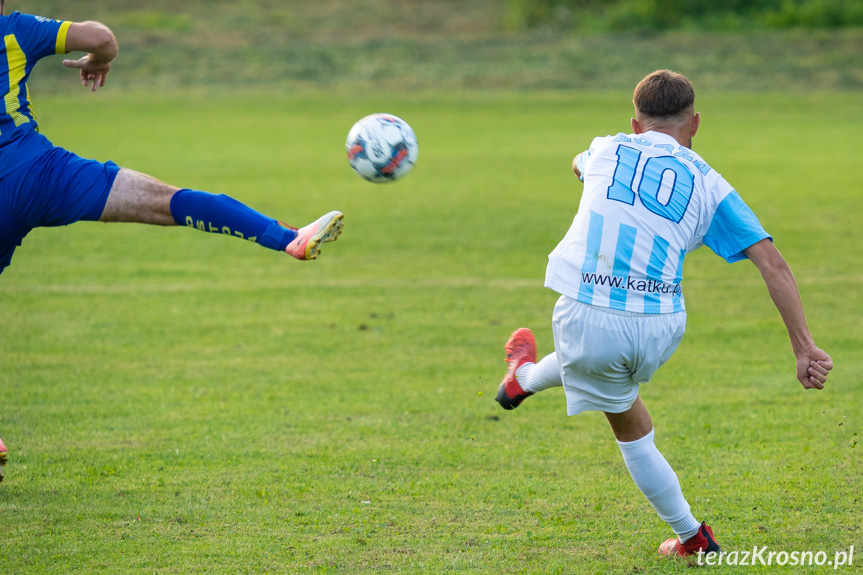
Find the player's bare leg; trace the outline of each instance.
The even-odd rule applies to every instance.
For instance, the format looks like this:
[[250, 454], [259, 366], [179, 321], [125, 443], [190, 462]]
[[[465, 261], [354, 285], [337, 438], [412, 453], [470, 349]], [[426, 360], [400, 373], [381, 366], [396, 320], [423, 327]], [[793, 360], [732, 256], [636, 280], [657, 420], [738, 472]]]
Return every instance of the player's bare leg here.
[[172, 197], [180, 188], [169, 185], [145, 174], [122, 168], [117, 175], [108, 198], [100, 220], [104, 222], [132, 222], [166, 226], [178, 225], [171, 213], [170, 206]]
[[621, 442], [628, 442], [635, 441], [644, 437], [653, 429], [652, 420], [647, 410], [640, 397], [638, 397], [629, 410], [622, 413], [605, 413], [607, 419], [617, 440]]
[[621, 413], [605, 413], [616, 437], [626, 465], [634, 481], [662, 519], [669, 524], [678, 536], [666, 541], [659, 547], [658, 553], [669, 556], [689, 556], [701, 551], [711, 553], [720, 551], [710, 527], [697, 521], [691, 513], [689, 504], [683, 496], [678, 479], [672, 468], [655, 446], [652, 419], [639, 396], [628, 411]]

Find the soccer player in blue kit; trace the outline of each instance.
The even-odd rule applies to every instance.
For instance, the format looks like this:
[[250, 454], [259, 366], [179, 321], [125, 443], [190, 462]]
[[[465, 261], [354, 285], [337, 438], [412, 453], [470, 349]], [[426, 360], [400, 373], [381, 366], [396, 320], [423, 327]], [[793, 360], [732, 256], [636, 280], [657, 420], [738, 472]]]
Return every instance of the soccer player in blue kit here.
[[637, 391], [673, 353], [684, 335], [686, 316], [681, 284], [685, 254], [705, 244], [730, 263], [748, 258], [758, 268], [787, 329], [796, 361], [796, 376], [805, 389], [822, 389], [833, 364], [829, 355], [817, 347], [808, 329], [798, 289], [790, 268], [741, 196], [694, 151], [691, 146], [701, 118], [694, 110], [695, 93], [687, 77], [664, 69], [649, 74], [636, 87], [633, 99], [636, 117], [631, 121], [632, 133], [594, 139], [589, 149], [574, 158], [572, 170], [585, 184], [579, 207], [569, 231], [549, 256], [545, 285], [560, 294], [552, 318], [555, 351], [539, 360], [533, 333], [527, 328], [516, 329], [505, 346], [508, 369], [495, 397], [504, 409], [514, 409], [527, 397], [545, 389], [564, 386], [569, 416], [591, 410], [605, 413], [632, 478], [659, 515], [677, 535], [661, 544], [657, 552], [671, 557], [721, 551], [709, 526], [693, 517], [675, 473], [655, 445], [652, 420]]
[[[104, 85], [119, 48], [111, 29], [98, 22], [69, 22], [18, 13], [5, 14], [5, 0], [0, 0], [0, 34], [4, 39], [0, 61], [0, 91], [4, 91], [5, 111], [0, 111], [0, 274], [9, 264], [14, 251], [30, 231], [37, 227], [64, 226], [78, 221], [133, 222], [165, 226], [183, 225], [249, 240], [267, 248], [284, 252], [300, 260], [313, 260], [319, 255], [321, 244], [336, 240], [343, 228], [343, 215], [337, 211], [330, 212], [298, 230], [262, 214], [228, 196], [172, 186], [145, 175], [116, 165], [83, 159], [53, 144], [39, 132], [31, 106], [27, 81], [35, 64], [47, 56], [79, 51], [88, 53], [80, 59], [62, 61], [69, 68], [79, 70], [82, 84], [95, 92]], [[6, 448], [0, 439], [0, 481], [6, 459]]]
[[[135, 222], [166, 226], [183, 225], [253, 241], [265, 247], [285, 252], [301, 260], [316, 259], [322, 243], [336, 239], [342, 229], [343, 217], [340, 212], [330, 212], [312, 224], [298, 230], [260, 213], [227, 196], [171, 186], [146, 175], [120, 167], [112, 162], [103, 163], [82, 159], [54, 145], [39, 132], [29, 99], [27, 81], [36, 61], [51, 55], [79, 51], [88, 52], [82, 59], [63, 61], [67, 67], [79, 70], [83, 85], [95, 91], [104, 85], [118, 48], [114, 35], [105, 25], [95, 22], [63, 22], [16, 12], [0, 18], [0, 30], [5, 40], [5, 58], [0, 59], [0, 89], [5, 89], [6, 112], [0, 114], [0, 272], [9, 265], [14, 250], [31, 229], [42, 226], [62, 226], [81, 220], [111, 222]], [[0, 5], [0, 14], [5, 14], [5, 0]]]

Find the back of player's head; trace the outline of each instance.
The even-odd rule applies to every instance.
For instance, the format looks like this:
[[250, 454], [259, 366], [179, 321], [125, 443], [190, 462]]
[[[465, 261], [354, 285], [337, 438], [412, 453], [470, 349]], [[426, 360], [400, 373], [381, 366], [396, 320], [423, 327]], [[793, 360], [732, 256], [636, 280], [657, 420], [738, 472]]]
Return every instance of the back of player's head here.
[[647, 76], [639, 82], [634, 91], [633, 101], [637, 114], [657, 118], [667, 118], [679, 116], [694, 106], [695, 96], [694, 90], [690, 82], [684, 75], [668, 70], [657, 70]]

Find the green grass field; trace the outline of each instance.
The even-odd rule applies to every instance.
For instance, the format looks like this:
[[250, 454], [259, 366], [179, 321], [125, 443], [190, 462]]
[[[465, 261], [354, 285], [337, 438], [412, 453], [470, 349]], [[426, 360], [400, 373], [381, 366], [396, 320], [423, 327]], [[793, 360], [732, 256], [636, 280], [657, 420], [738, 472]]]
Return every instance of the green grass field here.
[[[231, 92], [219, 98], [204, 92], [165, 96], [107, 92], [36, 101], [44, 134], [85, 156], [108, 159], [179, 185], [228, 193], [267, 213], [300, 225], [333, 208], [346, 212], [345, 234], [315, 262], [302, 263], [247, 243], [186, 229], [88, 223], [31, 232], [0, 281], [0, 432], [11, 453], [6, 479], [0, 487], [0, 573], [333, 573], [474, 574], [689, 573], [686, 563], [657, 559], [655, 549], [670, 533], [632, 483], [603, 416], [593, 413], [568, 419], [560, 390], [532, 398], [514, 412], [503, 412], [492, 399], [504, 370], [502, 345], [516, 326], [533, 327], [542, 353], [551, 352], [550, 314], [556, 296], [541, 286], [547, 255], [568, 228], [581, 189], [568, 164], [596, 136], [628, 129], [630, 93], [419, 93], [370, 97]], [[806, 393], [796, 381], [788, 338], [753, 265], [725, 263], [705, 248], [687, 258], [688, 335], [675, 357], [642, 390], [657, 430], [657, 444], [674, 467], [697, 517], [710, 521], [725, 550], [838, 551], [863, 548], [861, 509], [861, 273], [859, 134], [863, 125], [859, 94], [699, 93], [703, 123], [694, 147], [734, 184], [758, 215], [797, 274], [813, 333], [837, 364], [826, 390]], [[384, 186], [368, 185], [351, 172], [344, 157], [343, 139], [355, 119], [378, 110], [398, 114], [413, 125], [421, 143], [418, 166], [404, 181]], [[799, 573], [801, 568], [773, 567], [758, 572]], [[746, 572], [741, 567], [712, 569], [716, 573]]]

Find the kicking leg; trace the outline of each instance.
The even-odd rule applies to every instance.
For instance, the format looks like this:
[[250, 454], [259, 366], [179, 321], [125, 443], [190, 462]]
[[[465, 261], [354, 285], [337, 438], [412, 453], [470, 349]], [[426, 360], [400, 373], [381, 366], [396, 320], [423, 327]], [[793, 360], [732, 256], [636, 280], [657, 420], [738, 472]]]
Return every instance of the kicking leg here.
[[315, 259], [319, 253], [321, 244], [338, 238], [343, 225], [343, 215], [338, 212], [330, 212], [312, 223], [298, 230], [265, 215], [226, 195], [219, 195], [171, 186], [147, 175], [122, 168], [117, 175], [103, 211], [100, 221], [111, 222], [134, 222], [168, 226], [175, 225], [190, 226], [202, 231], [229, 235], [254, 242], [271, 249], [285, 252], [298, 259], [305, 260]]
[[131, 222], [167, 226], [178, 225], [171, 213], [171, 198], [180, 189], [166, 184], [147, 175], [123, 168], [118, 172], [99, 221], [106, 222]]
[[505, 345], [507, 372], [499, 387], [495, 399], [504, 409], [511, 410], [517, 407], [526, 397], [531, 396], [532, 392], [524, 390], [517, 380], [516, 371], [525, 364], [532, 364], [536, 362], [537, 354], [535, 338], [531, 330], [527, 328], [519, 328], [513, 332]]
[[516, 378], [521, 387], [528, 392], [535, 393], [556, 387], [562, 387], [563, 384], [560, 373], [560, 367], [557, 355], [554, 351], [535, 363], [523, 363], [516, 371]]
[[537, 356], [535, 339], [531, 331], [527, 328], [519, 328], [511, 336], [505, 345], [506, 357], [508, 368], [507, 372], [499, 387], [495, 400], [505, 409], [510, 410], [516, 408], [524, 399], [537, 392], [554, 387], [558, 387], [563, 385], [560, 373], [560, 369], [556, 353], [549, 354], [537, 363]]
[[650, 416], [639, 396], [627, 412], [605, 414], [616, 437], [626, 465], [635, 483], [652, 505], [662, 520], [669, 524], [678, 536], [663, 543], [658, 552], [665, 555], [692, 555], [699, 551], [710, 552], [720, 551], [709, 526], [698, 522], [691, 513], [689, 504], [684, 497], [676, 474], [654, 444], [654, 432]]

